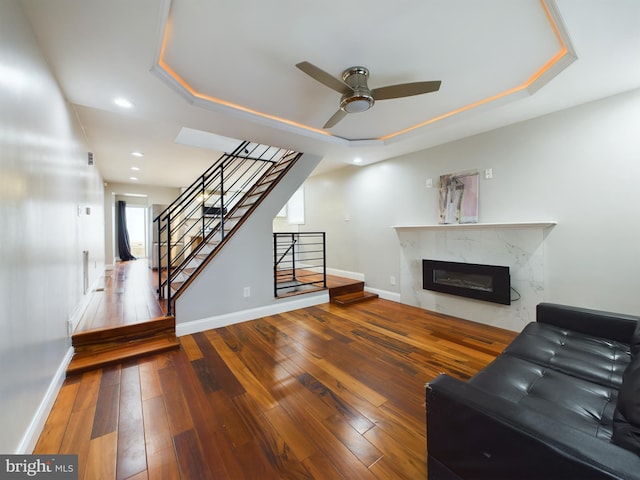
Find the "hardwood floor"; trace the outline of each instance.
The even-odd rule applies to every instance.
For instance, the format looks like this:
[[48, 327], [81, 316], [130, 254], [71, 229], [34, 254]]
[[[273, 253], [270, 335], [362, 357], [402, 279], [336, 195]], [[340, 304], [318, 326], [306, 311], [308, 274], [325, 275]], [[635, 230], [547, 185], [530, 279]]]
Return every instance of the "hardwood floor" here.
[[447, 317], [384, 300], [377, 299], [347, 307], [326, 304], [181, 337], [181, 349], [70, 377], [63, 385], [34, 453], [74, 453], [79, 455], [79, 479], [354, 479], [426, 479], [425, 383], [443, 371], [460, 378], [468, 378], [492, 360], [516, 335], [512, 332]]
[[156, 292], [157, 282], [157, 271], [150, 270], [146, 257], [137, 260], [117, 263], [114, 269], [107, 272], [101, 285], [91, 292], [92, 297], [89, 304], [76, 329], [76, 333], [103, 328], [139, 323], [164, 315], [164, 305], [158, 300]]

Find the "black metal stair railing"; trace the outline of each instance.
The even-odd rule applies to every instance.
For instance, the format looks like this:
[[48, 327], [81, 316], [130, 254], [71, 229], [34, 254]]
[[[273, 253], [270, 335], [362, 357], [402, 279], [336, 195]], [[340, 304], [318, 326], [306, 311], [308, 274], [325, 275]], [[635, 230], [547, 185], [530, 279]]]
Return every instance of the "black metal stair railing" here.
[[205, 260], [232, 231], [259, 200], [276, 178], [286, 170], [282, 167], [302, 155], [297, 152], [249, 142], [242, 142], [234, 152], [223, 155], [154, 219], [158, 242], [157, 248], [158, 266], [158, 294], [160, 299], [166, 299], [168, 315], [172, 313], [172, 298], [192, 275], [196, 275]]
[[280, 297], [303, 292], [319, 288], [326, 288], [326, 232], [301, 232], [287, 233], [273, 232], [274, 271], [274, 297]]

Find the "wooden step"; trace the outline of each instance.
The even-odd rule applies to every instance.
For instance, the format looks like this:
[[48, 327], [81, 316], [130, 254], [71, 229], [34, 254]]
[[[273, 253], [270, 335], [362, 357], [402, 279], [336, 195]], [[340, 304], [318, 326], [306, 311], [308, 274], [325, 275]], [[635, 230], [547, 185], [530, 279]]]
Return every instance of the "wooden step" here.
[[330, 288], [329, 291], [330, 303], [341, 305], [347, 305], [357, 303], [368, 300], [378, 298], [377, 294], [364, 291], [364, 282], [360, 281], [353, 281], [353, 282]]
[[348, 305], [357, 303], [369, 300], [378, 298], [378, 294], [373, 293], [364, 291], [358, 291], [335, 296], [331, 299], [331, 303], [339, 305]]
[[329, 295], [331, 301], [334, 297], [352, 293], [364, 291], [364, 282], [362, 281], [352, 280], [354, 281], [337, 286], [329, 288]]
[[267, 190], [270, 185], [268, 184], [270, 183], [257, 183], [252, 193], [258, 194], [256, 193], [262, 193]]
[[132, 340], [151, 337], [163, 333], [175, 333], [175, 317], [171, 316], [160, 317], [143, 322], [112, 327], [107, 327], [85, 331], [72, 335], [72, 344], [76, 352], [84, 350], [85, 348], [94, 349], [96, 345], [104, 345], [108, 343], [125, 343]]
[[276, 172], [272, 171], [271, 172], [265, 175], [259, 184], [259, 185], [263, 185], [271, 183], [274, 180], [279, 177], [280, 172]]
[[163, 317], [142, 323], [88, 331], [73, 335], [72, 342], [75, 353], [67, 369], [67, 376], [82, 373], [89, 370], [117, 364], [127, 360], [180, 348], [180, 344], [175, 335], [175, 317]]
[[272, 168], [271, 173], [279, 173], [286, 169], [288, 166], [290, 162], [282, 162]]
[[66, 372], [67, 376], [79, 374], [91, 370], [121, 363], [124, 361], [164, 352], [180, 348], [180, 344], [174, 334], [173, 338], [165, 338], [151, 339], [135, 341], [117, 348], [101, 351], [97, 353], [91, 353], [75, 354], [68, 367]]

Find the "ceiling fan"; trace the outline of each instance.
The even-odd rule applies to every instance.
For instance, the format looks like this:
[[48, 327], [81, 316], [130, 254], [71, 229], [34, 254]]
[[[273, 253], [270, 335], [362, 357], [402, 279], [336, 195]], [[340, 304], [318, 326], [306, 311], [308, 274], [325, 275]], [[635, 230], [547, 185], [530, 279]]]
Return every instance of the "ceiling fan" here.
[[367, 85], [369, 69], [359, 66], [350, 67], [343, 72], [341, 81], [318, 67], [305, 61], [296, 64], [296, 67], [320, 83], [342, 94], [340, 108], [322, 127], [326, 129], [333, 127], [349, 113], [357, 113], [367, 111], [374, 105], [375, 101], [405, 97], [438, 91], [442, 81], [429, 81], [400, 84], [371, 89]]

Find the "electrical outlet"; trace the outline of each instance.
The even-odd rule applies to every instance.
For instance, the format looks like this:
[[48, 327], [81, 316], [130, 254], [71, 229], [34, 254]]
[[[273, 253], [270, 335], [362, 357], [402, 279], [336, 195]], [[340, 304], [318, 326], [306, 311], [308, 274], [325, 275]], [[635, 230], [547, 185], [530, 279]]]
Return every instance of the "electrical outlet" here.
[[433, 188], [433, 180], [432, 178], [428, 178], [427, 180], [426, 178], [426, 188]]
[[485, 179], [492, 179], [493, 177], [493, 173], [491, 168], [487, 169], [485, 169]]
[[390, 279], [390, 284], [393, 286], [397, 285], [396, 284], [396, 278], [395, 276], [391, 276]]
[[244, 298], [247, 298], [251, 296], [251, 287], [247, 287], [249, 286], [245, 287], [244, 286], [243, 293]]

